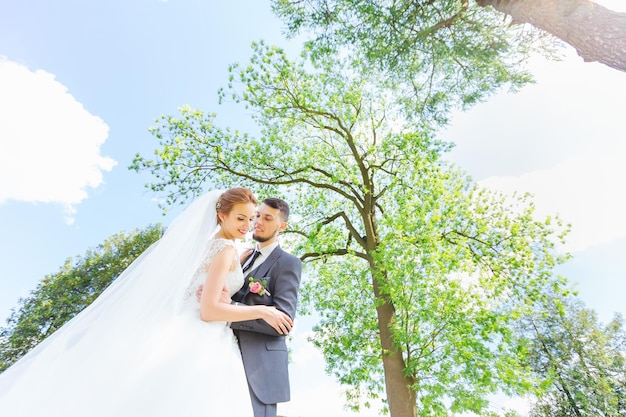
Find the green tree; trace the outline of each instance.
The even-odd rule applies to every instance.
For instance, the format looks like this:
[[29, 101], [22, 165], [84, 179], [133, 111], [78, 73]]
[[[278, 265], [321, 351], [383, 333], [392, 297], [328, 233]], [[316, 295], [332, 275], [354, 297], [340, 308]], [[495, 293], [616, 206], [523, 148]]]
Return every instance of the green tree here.
[[0, 329], [0, 371], [3, 371], [90, 304], [114, 280], [143, 252], [163, 234], [162, 225], [149, 226], [142, 230], [136, 230], [127, 235], [122, 233], [111, 236], [94, 249], [89, 249], [83, 256], [79, 256], [75, 259], [69, 258], [58, 272], [46, 276], [27, 298], [19, 300], [19, 308], [13, 310], [4, 328]]
[[600, 324], [594, 311], [585, 308], [582, 301], [572, 298], [554, 297], [553, 302], [535, 309], [534, 313], [522, 317], [520, 333], [527, 335], [529, 341], [528, 350], [528, 360], [535, 374], [550, 376], [548, 389], [538, 397], [531, 410], [530, 417], [550, 417], [595, 416], [615, 417], [626, 415], [626, 335], [623, 318], [618, 314], [605, 326]]
[[553, 247], [566, 230], [556, 219], [534, 220], [532, 203], [523, 195], [511, 202], [480, 189], [471, 179], [441, 158], [450, 145], [435, 140], [427, 123], [408, 116], [396, 100], [396, 93], [360, 72], [345, 70], [345, 63], [328, 58], [291, 62], [282, 51], [259, 44], [247, 66], [232, 65], [229, 86], [219, 97], [243, 102], [261, 131], [258, 137], [217, 126], [214, 115], [184, 107], [178, 116], [161, 116], [152, 131], [161, 144], [152, 157], [136, 156], [131, 169], [151, 172], [156, 178], [148, 187], [167, 196], [166, 204], [173, 204], [200, 192], [210, 182], [211, 186], [228, 187], [234, 184], [251, 186], [260, 196], [283, 195], [301, 218], [289, 228], [295, 249], [310, 272], [303, 286], [303, 303], [322, 315], [311, 339], [324, 353], [329, 371], [349, 388], [348, 399], [353, 408], [383, 395], [393, 417], [436, 416], [443, 416], [467, 410], [478, 412], [486, 407], [488, 394], [500, 389], [512, 393], [530, 390], [535, 385], [511, 326], [517, 317], [545, 293], [546, 286], [561, 288], [565, 282], [552, 276], [552, 268], [564, 259], [553, 254]]
[[467, 78], [475, 78], [474, 72], [486, 71], [497, 74], [519, 64], [527, 54], [529, 45], [539, 38], [556, 45], [558, 40], [571, 44], [585, 61], [596, 61], [621, 71], [626, 71], [626, 14], [612, 11], [589, 0], [445, 0], [441, 1], [319, 0], [315, 1], [275, 0], [271, 3], [276, 14], [286, 22], [288, 33], [294, 35], [304, 31], [311, 31], [315, 39], [312, 43], [322, 52], [334, 51], [338, 48], [347, 48], [366, 62], [373, 62], [377, 65], [397, 74], [395, 78], [413, 81], [436, 73], [433, 81], [438, 83], [440, 72]]
[[528, 31], [509, 27], [498, 14], [489, 9], [472, 5], [463, 0], [382, 2], [374, 0], [342, 0], [320, 1], [275, 0], [272, 4], [276, 14], [286, 22], [288, 34], [295, 35], [306, 31], [312, 38], [307, 44], [315, 59], [321, 56], [341, 54], [350, 60], [347, 68], [357, 68], [372, 72], [378, 79], [387, 81], [389, 87], [397, 91], [397, 100], [409, 107], [409, 117], [445, 123], [452, 108], [471, 105], [481, 100], [506, 85], [515, 90], [532, 79], [520, 64], [532, 51], [547, 51], [550, 38], [537, 31]]

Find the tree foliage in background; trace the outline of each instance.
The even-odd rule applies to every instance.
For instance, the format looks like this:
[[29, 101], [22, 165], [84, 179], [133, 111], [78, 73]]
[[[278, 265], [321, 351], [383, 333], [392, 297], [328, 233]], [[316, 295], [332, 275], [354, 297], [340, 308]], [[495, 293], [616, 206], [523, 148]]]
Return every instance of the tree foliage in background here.
[[[523, 195], [511, 201], [480, 189], [466, 175], [441, 159], [450, 146], [434, 139], [428, 120], [409, 116], [404, 104], [396, 100], [402, 93], [364, 71], [346, 69], [346, 61], [321, 56], [312, 62], [305, 53], [300, 61], [292, 62], [281, 50], [256, 43], [249, 65], [232, 65], [229, 86], [221, 92], [221, 99], [243, 103], [260, 129], [258, 136], [217, 126], [214, 115], [184, 107], [178, 116], [162, 116], [152, 131], [161, 144], [153, 157], [136, 156], [132, 169], [151, 172], [156, 178], [148, 187], [167, 196], [167, 204], [177, 203], [210, 187], [250, 186], [261, 196], [282, 196], [290, 203], [298, 219], [287, 235], [309, 270], [302, 291], [303, 304], [313, 308], [322, 316], [311, 339], [323, 352], [329, 372], [348, 388], [348, 401], [355, 409], [373, 399], [384, 398], [392, 417], [443, 416], [469, 411], [478, 412], [486, 408], [488, 394], [500, 390], [511, 393], [529, 392], [537, 385], [512, 327], [516, 319], [551, 288], [562, 291], [565, 281], [552, 275], [553, 267], [565, 259], [554, 254], [554, 245], [567, 230], [555, 219], [534, 220], [532, 203]], [[434, 86], [423, 94], [430, 98], [440, 86]]]
[[67, 259], [63, 267], [56, 273], [46, 276], [37, 287], [27, 298], [19, 300], [19, 308], [13, 310], [5, 326], [0, 331], [0, 371], [3, 371], [95, 300], [122, 271], [154, 242], [160, 238], [163, 232], [162, 226], [156, 225], [140, 230], [136, 230], [127, 235], [122, 233], [116, 234], [94, 249], [88, 250], [85, 255]]
[[300, 34], [309, 38], [306, 47], [313, 51], [313, 57], [341, 54], [350, 60], [348, 67], [370, 71], [381, 80], [386, 80], [409, 109], [409, 117], [434, 120], [438, 123], [446, 123], [451, 110], [470, 106], [486, 98], [504, 86], [514, 91], [531, 80], [531, 76], [521, 64], [534, 52], [549, 53], [552, 49], [552, 38], [536, 30], [525, 30], [519, 27], [510, 27], [501, 15], [488, 8], [480, 7], [463, 0], [424, 1], [330, 0], [299, 1], [295, 0], [276, 0], [272, 2], [276, 15], [286, 23], [288, 34], [294, 36]]
[[519, 335], [525, 335], [530, 342], [528, 346], [528, 359], [533, 372], [541, 376], [550, 375], [546, 390], [534, 403], [530, 413], [531, 417], [599, 416], [614, 417], [626, 415], [626, 335], [623, 318], [618, 314], [605, 327], [599, 322], [595, 312], [586, 308], [580, 300], [555, 296], [547, 304], [540, 304], [530, 313], [520, 319]]
[[287, 24], [287, 33], [291, 35], [304, 34], [313, 36], [310, 46], [320, 53], [335, 53], [339, 50], [348, 50], [357, 65], [371, 64], [392, 79], [393, 83], [407, 84], [407, 91], [419, 96], [425, 83], [444, 83], [455, 92], [463, 91], [458, 97], [471, 102], [476, 100], [475, 91], [481, 87], [480, 83], [467, 87], [469, 80], [483, 80], [489, 84], [510, 73], [515, 73], [533, 50], [547, 52], [551, 56], [560, 40], [568, 43], [587, 61], [596, 61], [621, 71], [626, 71], [626, 13], [618, 13], [587, 0], [444, 0], [440, 1], [322, 0], [305, 1], [295, 0], [273, 0], [273, 11]]

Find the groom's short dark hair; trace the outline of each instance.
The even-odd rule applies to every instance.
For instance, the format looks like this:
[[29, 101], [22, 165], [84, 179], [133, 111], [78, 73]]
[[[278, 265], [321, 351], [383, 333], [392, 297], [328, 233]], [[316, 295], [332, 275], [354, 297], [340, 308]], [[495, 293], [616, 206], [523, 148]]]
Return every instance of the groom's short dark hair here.
[[289, 216], [290, 212], [289, 206], [287, 202], [281, 199], [277, 198], [267, 198], [262, 201], [262, 204], [265, 204], [271, 207], [280, 211], [282, 219], [282, 221], [287, 221]]

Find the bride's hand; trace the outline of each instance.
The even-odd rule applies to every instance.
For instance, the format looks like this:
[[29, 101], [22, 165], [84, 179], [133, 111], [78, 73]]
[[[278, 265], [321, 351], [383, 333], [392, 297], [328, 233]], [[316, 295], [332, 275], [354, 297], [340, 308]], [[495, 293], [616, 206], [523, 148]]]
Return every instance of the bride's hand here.
[[293, 323], [292, 319], [288, 315], [272, 306], [265, 307], [264, 312], [263, 319], [269, 324], [280, 334], [288, 334], [291, 330]]
[[252, 248], [248, 248], [241, 253], [240, 258], [240, 264], [252, 253], [254, 249]]

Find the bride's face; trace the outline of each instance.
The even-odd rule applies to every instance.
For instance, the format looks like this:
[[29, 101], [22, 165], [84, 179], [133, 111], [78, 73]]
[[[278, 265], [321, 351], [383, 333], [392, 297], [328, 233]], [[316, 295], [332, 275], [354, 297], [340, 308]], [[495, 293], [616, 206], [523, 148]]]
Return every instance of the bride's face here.
[[252, 203], [240, 203], [234, 205], [232, 209], [228, 214], [221, 216], [222, 223], [221, 227], [223, 232], [227, 238], [238, 239], [244, 238], [251, 229], [256, 213], [256, 206]]

